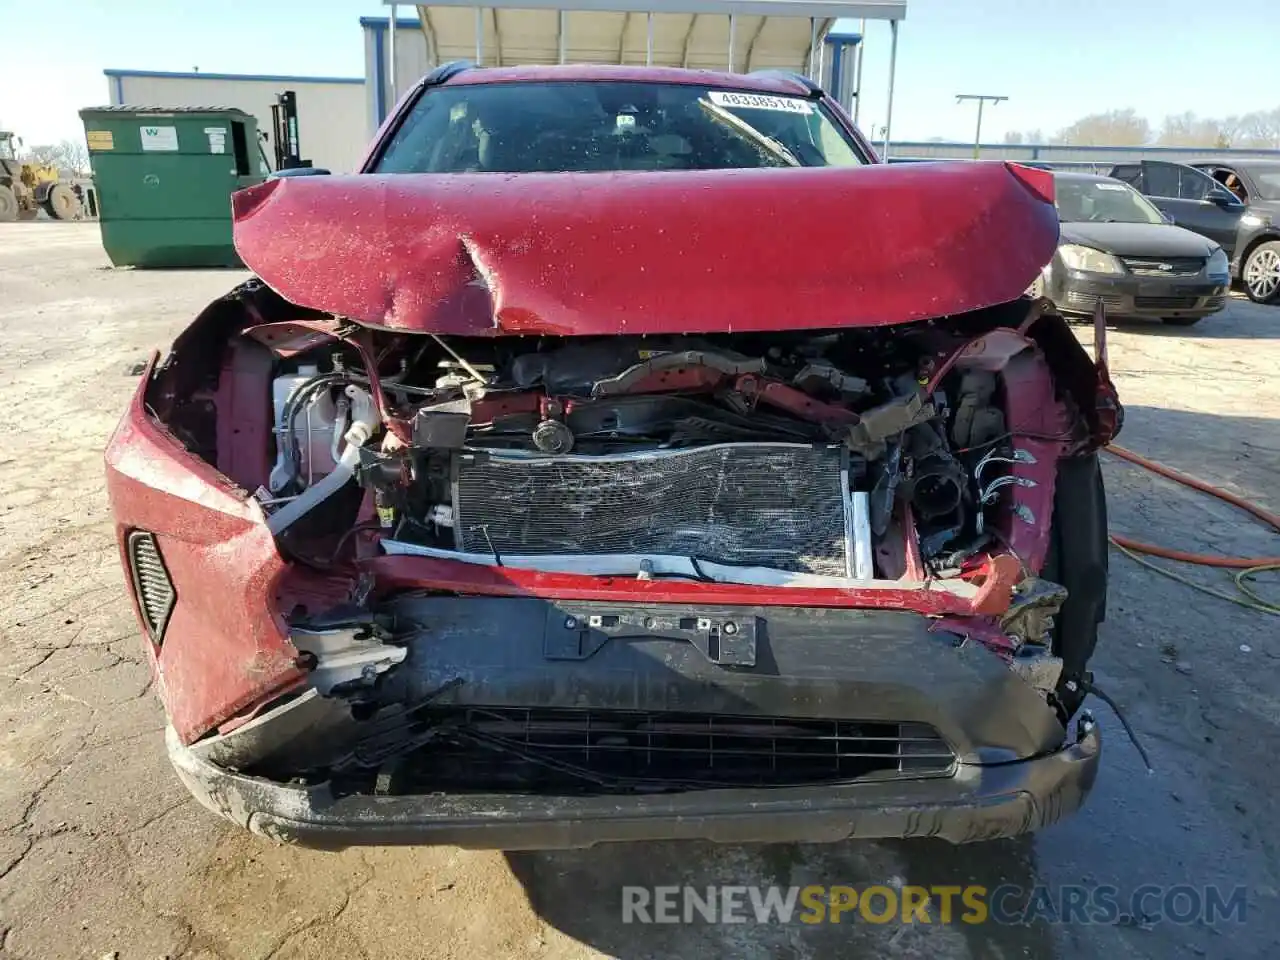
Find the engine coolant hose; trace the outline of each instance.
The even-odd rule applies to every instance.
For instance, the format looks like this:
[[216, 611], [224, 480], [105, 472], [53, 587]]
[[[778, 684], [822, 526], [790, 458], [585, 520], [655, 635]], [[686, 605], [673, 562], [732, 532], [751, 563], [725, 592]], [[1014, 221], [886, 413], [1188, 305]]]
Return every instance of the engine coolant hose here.
[[344, 392], [351, 402], [350, 411], [352, 423], [345, 435], [346, 447], [334, 470], [268, 517], [266, 525], [273, 536], [278, 536], [295, 522], [346, 485], [353, 477], [360, 458], [360, 447], [370, 438], [380, 422], [380, 416], [369, 392], [354, 385], [348, 385]]
[[[1280, 605], [1265, 600], [1245, 585], [1245, 579], [1261, 572], [1280, 569], [1280, 557], [1227, 557], [1193, 553], [1147, 543], [1112, 533], [1109, 539], [1129, 557], [1155, 571], [1210, 594], [1259, 611], [1280, 614]], [[1105, 451], [1177, 483], [1207, 494], [1239, 508], [1280, 533], [1280, 517], [1231, 493], [1116, 445], [1108, 445]], [[1137, 553], [1205, 566], [1235, 570], [1234, 579], [1236, 586], [1247, 600], [1221, 592], [1194, 582], [1172, 571], [1143, 560]]]

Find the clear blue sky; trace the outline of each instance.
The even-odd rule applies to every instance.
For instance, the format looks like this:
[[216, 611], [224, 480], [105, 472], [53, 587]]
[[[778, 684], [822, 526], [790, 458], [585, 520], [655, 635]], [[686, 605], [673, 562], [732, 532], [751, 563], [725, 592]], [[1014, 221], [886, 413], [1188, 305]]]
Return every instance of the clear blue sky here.
[[[1238, 0], [1216, 5], [1197, 0], [909, 0], [909, 14], [901, 29], [894, 127], [895, 137], [965, 139], [973, 134], [973, 106], [956, 106], [955, 92], [1008, 94], [1010, 101], [988, 110], [983, 139], [999, 140], [1006, 130], [1042, 128], [1047, 134], [1090, 112], [1131, 106], [1157, 125], [1164, 114], [1186, 111], [1219, 115], [1280, 106], [1280, 0]], [[34, 144], [80, 135], [78, 108], [108, 101], [104, 68], [294, 74], [363, 75], [363, 55], [358, 17], [386, 13], [379, 0], [66, 0], [39, 12], [31, 0], [0, 0], [0, 23], [5, 25], [0, 61], [0, 122]], [[868, 131], [884, 122], [888, 55], [888, 25], [870, 24], [861, 123]], [[34, 25], [51, 18], [63, 25], [43, 41]]]

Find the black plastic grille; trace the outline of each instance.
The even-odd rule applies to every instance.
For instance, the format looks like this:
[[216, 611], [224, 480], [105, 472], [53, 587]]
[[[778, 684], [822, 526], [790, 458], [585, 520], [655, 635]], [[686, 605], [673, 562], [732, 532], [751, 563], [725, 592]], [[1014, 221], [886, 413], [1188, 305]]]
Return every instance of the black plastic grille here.
[[1126, 267], [1135, 275], [1144, 276], [1185, 277], [1198, 275], [1205, 266], [1205, 257], [1171, 257], [1169, 258], [1121, 258]]
[[437, 734], [402, 767], [417, 789], [511, 790], [596, 792], [673, 791], [719, 788], [799, 786], [860, 780], [943, 776], [951, 774], [956, 756], [934, 728], [926, 724], [632, 711], [497, 707], [493, 708], [437, 708], [422, 717]]
[[1066, 302], [1069, 307], [1081, 309], [1092, 312], [1100, 301], [1107, 311], [1117, 311], [1123, 309], [1124, 303], [1124, 298], [1119, 296], [1097, 296], [1076, 291], [1067, 291]]
[[1142, 309], [1195, 309], [1201, 301], [1199, 297], [1159, 296], [1135, 297], [1135, 307]]
[[151, 640], [158, 645], [162, 643], [164, 631], [176, 600], [176, 593], [152, 534], [142, 531], [134, 531], [128, 536], [127, 547], [132, 582], [144, 623]]

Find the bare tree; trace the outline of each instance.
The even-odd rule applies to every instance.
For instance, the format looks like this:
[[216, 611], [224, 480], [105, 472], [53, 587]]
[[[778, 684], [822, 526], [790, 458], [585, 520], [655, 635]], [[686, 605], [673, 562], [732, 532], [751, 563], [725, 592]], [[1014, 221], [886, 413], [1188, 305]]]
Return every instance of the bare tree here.
[[1026, 145], [1053, 144], [1093, 146], [1139, 146], [1151, 143], [1166, 146], [1280, 150], [1280, 105], [1273, 109], [1220, 117], [1202, 117], [1191, 111], [1165, 116], [1154, 136], [1150, 123], [1131, 109], [1114, 110], [1085, 116], [1048, 138], [1041, 129], [1021, 131], [1013, 130], [1004, 133], [1003, 142], [1009, 145]]
[[1041, 129], [1038, 128], [1027, 131], [1009, 131], [1004, 134], [1004, 143], [1011, 145], [1018, 145], [1022, 144], [1033, 145], [1043, 144], [1047, 142], [1045, 135]]
[[1151, 136], [1150, 123], [1131, 108], [1086, 116], [1060, 131], [1052, 138], [1055, 143], [1070, 145], [1109, 146], [1126, 146], [1141, 145], [1149, 142]]
[[77, 139], [78, 140], [64, 140], [61, 144], [63, 148], [66, 166], [75, 173], [81, 175], [88, 175], [91, 171], [90, 159], [87, 145], [85, 141]]
[[90, 167], [87, 146], [83, 141], [64, 140], [56, 144], [34, 145], [26, 149], [24, 159], [38, 164], [49, 165], [78, 174], [88, 174]]
[[1228, 121], [1199, 117], [1194, 112], [1188, 111], [1181, 114], [1165, 116], [1157, 141], [1159, 145], [1171, 146], [1214, 147], [1229, 147], [1232, 142], [1232, 131], [1228, 125]]
[[1280, 148], [1280, 107], [1269, 110], [1252, 112], [1239, 118], [1240, 133], [1238, 146], [1245, 147], [1273, 149]]

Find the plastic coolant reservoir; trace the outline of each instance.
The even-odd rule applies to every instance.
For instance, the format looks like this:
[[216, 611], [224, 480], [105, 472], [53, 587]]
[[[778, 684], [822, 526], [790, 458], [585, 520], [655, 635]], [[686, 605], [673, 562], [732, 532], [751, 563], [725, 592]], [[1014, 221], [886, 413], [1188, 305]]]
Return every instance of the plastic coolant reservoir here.
[[[335, 465], [331, 450], [337, 413], [334, 394], [337, 387], [330, 387], [316, 392], [308, 402], [298, 409], [293, 419], [292, 432], [299, 455], [295, 466], [291, 465], [285, 455], [286, 445], [277, 439], [277, 459], [269, 480], [271, 492], [280, 494], [296, 476], [307, 486], [332, 471]], [[273, 382], [274, 419], [277, 438], [282, 438], [288, 428], [284, 421], [286, 404], [297, 389], [318, 375], [318, 367], [304, 364], [294, 373], [275, 378]]]

